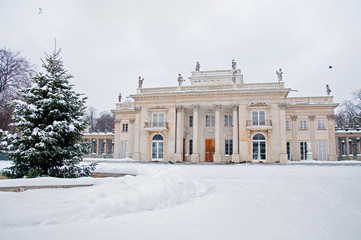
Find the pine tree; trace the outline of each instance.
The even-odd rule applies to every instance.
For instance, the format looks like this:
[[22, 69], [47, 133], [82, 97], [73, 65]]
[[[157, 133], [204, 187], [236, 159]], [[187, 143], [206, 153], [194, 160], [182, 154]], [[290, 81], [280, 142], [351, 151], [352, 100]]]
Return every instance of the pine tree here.
[[14, 108], [13, 118], [19, 132], [20, 136], [6, 132], [1, 133], [3, 134], [1, 145], [8, 153], [11, 160], [13, 160], [13, 165], [3, 172], [4, 175], [12, 178], [45, 176], [64, 177], [70, 177], [89, 176], [95, 167], [95, 163], [88, 166], [78, 166], [82, 160], [82, 156], [88, 152], [88, 147], [86, 143], [82, 142], [82, 132], [86, 128], [87, 124], [84, 117], [85, 104], [86, 98], [72, 90], [73, 85], [68, 82], [72, 77], [63, 67], [63, 62], [59, 56], [60, 50], [50, 55], [46, 55], [45, 61], [42, 60], [42, 67], [46, 70], [46, 74], [40, 73], [33, 78], [33, 87], [23, 90], [23, 100], [17, 100], [11, 103]]

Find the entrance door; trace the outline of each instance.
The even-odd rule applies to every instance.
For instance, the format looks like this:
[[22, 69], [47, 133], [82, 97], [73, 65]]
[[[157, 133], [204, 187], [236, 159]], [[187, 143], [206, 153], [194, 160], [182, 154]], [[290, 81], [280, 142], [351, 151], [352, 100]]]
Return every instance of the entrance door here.
[[215, 152], [215, 139], [206, 139], [206, 143], [205, 146], [206, 144], [205, 155], [205, 161], [208, 162], [213, 162], [213, 156]]

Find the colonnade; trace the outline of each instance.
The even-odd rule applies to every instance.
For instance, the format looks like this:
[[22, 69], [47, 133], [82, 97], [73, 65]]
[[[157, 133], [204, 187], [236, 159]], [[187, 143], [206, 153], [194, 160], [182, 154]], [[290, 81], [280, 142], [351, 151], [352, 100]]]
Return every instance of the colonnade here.
[[[177, 106], [176, 111], [176, 149], [174, 157], [174, 161], [183, 161], [182, 157], [183, 155], [183, 148], [184, 128], [183, 130], [184, 122], [184, 112], [185, 108], [182, 106]], [[221, 141], [222, 125], [220, 124], [221, 120], [221, 105], [217, 104], [213, 106], [215, 113], [215, 131], [214, 135], [215, 143], [215, 150], [213, 158], [213, 162], [218, 163], [222, 163], [222, 156], [221, 151], [222, 145]], [[191, 162], [200, 162], [199, 136], [199, 110], [200, 106], [198, 104], [190, 106], [193, 111], [193, 125], [192, 130], [193, 136], [192, 140], [193, 144], [193, 151], [191, 157]], [[232, 162], [239, 162], [239, 148], [238, 144], [239, 142], [238, 119], [238, 106], [234, 105], [232, 108], [233, 134], [233, 147]]]

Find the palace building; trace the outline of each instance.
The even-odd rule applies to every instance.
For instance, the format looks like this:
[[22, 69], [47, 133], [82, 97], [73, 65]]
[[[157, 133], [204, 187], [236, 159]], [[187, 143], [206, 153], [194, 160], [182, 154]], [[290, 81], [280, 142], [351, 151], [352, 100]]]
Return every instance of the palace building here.
[[121, 158], [128, 157], [142, 161], [204, 162], [224, 163], [233, 162], [286, 162], [290, 160], [303, 160], [308, 159], [337, 161], [336, 147], [334, 109], [339, 105], [333, 102], [333, 97], [328, 95], [320, 97], [287, 97], [291, 89], [284, 87], [281, 69], [277, 73], [279, 78], [278, 82], [256, 83], [244, 83], [240, 69], [235, 69], [235, 62], [231, 70], [199, 71], [199, 65], [189, 78], [191, 86], [182, 86], [184, 79], [179, 75], [178, 86], [172, 87], [150, 88], [143, 88], [143, 79], [139, 78], [139, 85], [136, 93], [129, 96], [135, 101], [130, 103], [116, 102], [116, 109], [112, 110], [115, 116], [114, 151], [114, 158]]

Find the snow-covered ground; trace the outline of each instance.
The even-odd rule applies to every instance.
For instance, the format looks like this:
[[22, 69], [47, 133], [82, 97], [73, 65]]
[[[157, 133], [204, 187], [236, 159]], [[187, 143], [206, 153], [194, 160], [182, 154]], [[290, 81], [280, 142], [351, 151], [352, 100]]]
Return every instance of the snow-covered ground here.
[[[247, 164], [231, 165], [155, 164], [126, 161], [117, 163], [101, 162], [96, 171], [128, 173], [137, 175], [118, 178], [92, 179], [94, 178], [68, 179], [40, 178], [32, 179], [0, 180], [0, 186], [67, 184], [94, 184], [94, 186], [65, 189], [52, 189], [30, 190], [23, 192], [0, 192], [0, 239], [158, 239], [288, 239], [361, 239], [361, 165], [357, 162], [337, 164], [308, 163], [304, 164], [270, 165], [257, 165]], [[0, 161], [0, 168], [8, 166], [9, 162]]]

